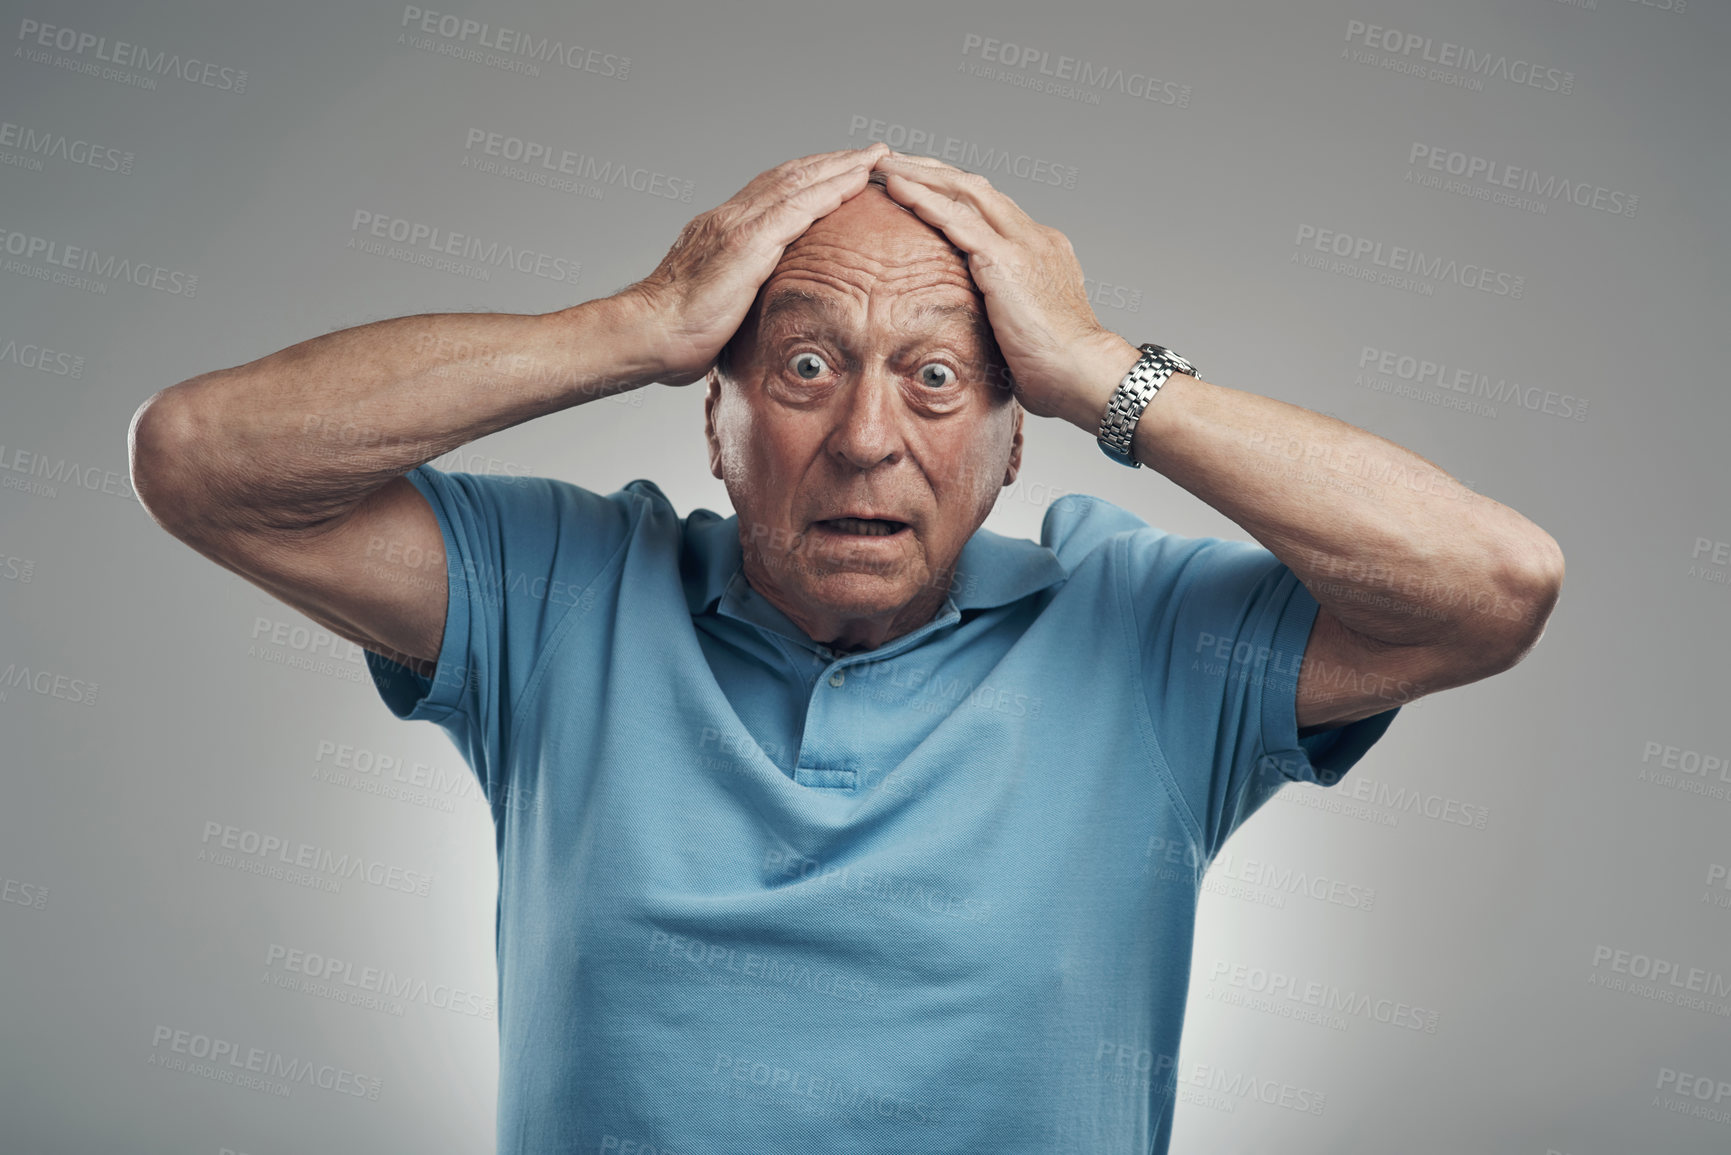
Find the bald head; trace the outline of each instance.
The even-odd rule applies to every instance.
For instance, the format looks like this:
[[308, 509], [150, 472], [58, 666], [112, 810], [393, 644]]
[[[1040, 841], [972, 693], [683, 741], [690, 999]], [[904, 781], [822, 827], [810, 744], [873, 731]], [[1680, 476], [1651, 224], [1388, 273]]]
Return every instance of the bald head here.
[[[855, 293], [897, 290], [904, 284], [931, 285], [952, 284], [971, 295], [974, 316], [970, 324], [993, 369], [1001, 370], [1002, 362], [985, 313], [983, 299], [969, 274], [966, 256], [942, 232], [890, 197], [885, 188], [888, 175], [874, 169], [864, 190], [815, 222], [786, 248], [775, 270], [760, 289], [740, 327], [721, 350], [715, 365], [724, 379], [737, 377], [751, 359], [767, 301], [774, 306], [787, 298], [779, 282], [826, 281], [842, 289], [835, 276], [826, 274], [826, 265], [879, 274], [867, 281], [842, 273]], [[896, 277], [896, 270], [915, 272], [913, 277]]]
[[871, 183], [810, 226], [785, 248], [710, 377], [705, 398], [705, 432], [712, 474], [724, 482], [738, 518], [744, 572], [750, 585], [814, 639], [839, 649], [871, 648], [931, 620], [946, 598], [958, 557], [1020, 465], [1022, 419], [965, 254], [878, 184]]

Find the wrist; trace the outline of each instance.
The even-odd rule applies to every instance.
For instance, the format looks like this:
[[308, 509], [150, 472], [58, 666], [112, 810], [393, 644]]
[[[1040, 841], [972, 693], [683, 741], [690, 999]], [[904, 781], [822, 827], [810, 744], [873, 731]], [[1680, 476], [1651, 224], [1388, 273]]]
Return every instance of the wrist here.
[[1140, 349], [1117, 334], [1107, 332], [1093, 342], [1078, 360], [1076, 383], [1070, 392], [1068, 404], [1060, 415], [1092, 437], [1097, 437], [1109, 402], [1124, 377], [1141, 357]]
[[[1137, 347], [1137, 361], [1128, 369], [1108, 399], [1097, 430], [1098, 443], [1107, 456], [1121, 464], [1155, 466], [1166, 450], [1166, 442], [1183, 421], [1184, 393], [1199, 383], [1189, 362], [1179, 354], [1153, 343]], [[1162, 403], [1159, 395], [1175, 391], [1182, 395]]]
[[656, 332], [648, 323], [648, 309], [629, 289], [610, 297], [598, 298], [545, 315], [554, 326], [564, 362], [573, 369], [570, 382], [577, 401], [628, 391], [659, 381], [663, 370], [655, 351]]

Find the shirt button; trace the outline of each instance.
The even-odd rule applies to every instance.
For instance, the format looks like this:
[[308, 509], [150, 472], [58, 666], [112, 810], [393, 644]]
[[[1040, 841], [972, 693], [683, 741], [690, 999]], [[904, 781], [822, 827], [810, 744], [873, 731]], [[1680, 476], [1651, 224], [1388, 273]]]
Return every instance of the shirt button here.
[[838, 670], [832, 673], [828, 680], [829, 684], [833, 687], [840, 687], [844, 684], [845, 676], [843, 672]]

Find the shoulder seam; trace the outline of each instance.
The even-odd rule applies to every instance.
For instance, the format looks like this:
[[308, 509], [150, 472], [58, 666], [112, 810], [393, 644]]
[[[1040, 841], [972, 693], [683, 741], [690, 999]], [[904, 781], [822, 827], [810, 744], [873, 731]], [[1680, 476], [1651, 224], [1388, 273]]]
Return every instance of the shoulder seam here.
[[1193, 841], [1193, 849], [1206, 850], [1202, 828], [1178, 786], [1154, 729], [1141, 668], [1140, 635], [1134, 607], [1131, 603], [1128, 549], [1130, 535], [1128, 531], [1112, 535], [1105, 544], [1111, 549], [1114, 595], [1119, 605], [1122, 627], [1119, 631], [1126, 656], [1138, 729], [1148, 750], [1150, 769], [1173, 801]]
[[646, 495], [625, 489], [635, 498], [633, 513], [625, 535], [617, 548], [573, 602], [565, 609], [523, 686], [506, 736], [500, 750], [501, 760], [508, 763], [517, 737], [522, 727], [529, 704], [533, 701], [533, 692], [554, 657], [566, 641], [571, 623], [575, 620], [572, 613], [589, 600], [589, 593], [619, 565], [626, 551], [637, 536], [642, 521], [653, 503]]

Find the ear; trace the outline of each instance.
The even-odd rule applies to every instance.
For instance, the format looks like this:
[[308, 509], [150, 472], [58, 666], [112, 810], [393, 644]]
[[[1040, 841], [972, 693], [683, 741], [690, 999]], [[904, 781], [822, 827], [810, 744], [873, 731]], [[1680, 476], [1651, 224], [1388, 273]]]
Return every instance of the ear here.
[[708, 446], [710, 471], [717, 480], [724, 480], [721, 468], [721, 448], [715, 422], [715, 410], [720, 398], [721, 383], [719, 371], [713, 366], [706, 375], [705, 418], [705, 435]]
[[1023, 444], [1023, 423], [1024, 411], [1018, 399], [1012, 398], [1013, 414], [1013, 430], [1010, 455], [1003, 483], [1005, 487], [1011, 485], [1016, 478], [1020, 467]]

